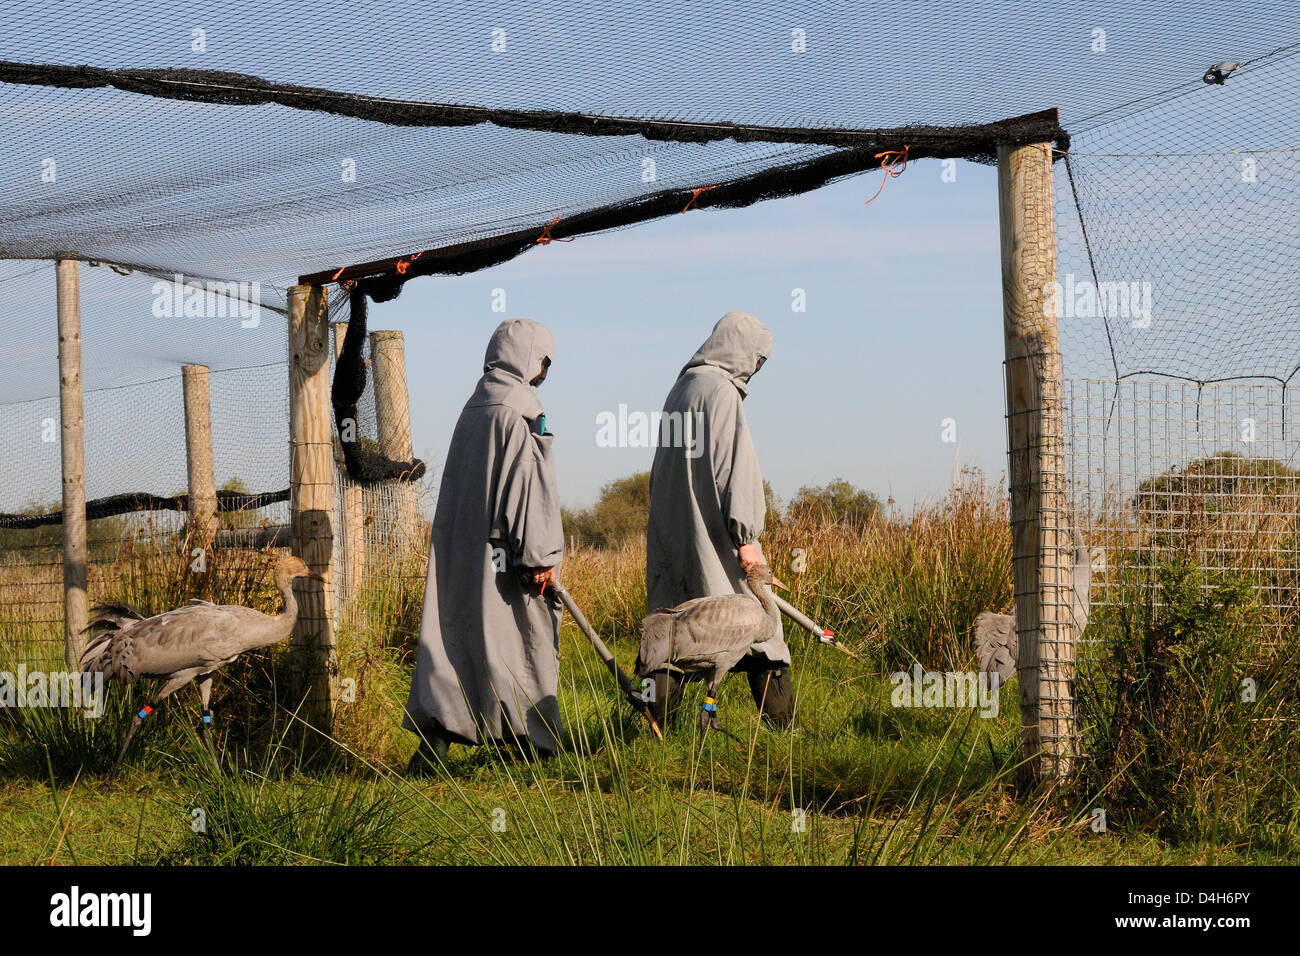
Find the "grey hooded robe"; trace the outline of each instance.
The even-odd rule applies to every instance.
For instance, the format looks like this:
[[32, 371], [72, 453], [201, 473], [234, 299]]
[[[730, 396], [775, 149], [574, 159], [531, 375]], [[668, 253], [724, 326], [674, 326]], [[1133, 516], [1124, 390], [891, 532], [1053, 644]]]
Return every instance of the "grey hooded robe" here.
[[521, 569], [559, 566], [564, 547], [550, 434], [538, 434], [543, 411], [531, 381], [554, 354], [554, 340], [547, 328], [529, 319], [511, 319], [498, 326], [487, 348], [484, 373], [458, 420], [446, 458], [432, 530], [430, 557], [417, 659], [403, 727], [442, 734], [451, 741], [474, 744], [507, 737], [503, 724], [541, 749], [556, 750], [561, 733], [557, 693], [560, 610], [530, 582], [525, 585]]
[[[748, 383], [761, 358], [767, 358], [773, 343], [771, 332], [752, 315], [733, 310], [722, 317], [707, 340], [683, 369], [665, 401], [660, 440], [651, 471], [646, 578], [648, 610], [671, 607], [693, 598], [749, 592], [737, 557], [739, 546], [756, 542], [765, 525], [765, 502], [762, 476], [742, 406]], [[750, 653], [775, 665], [790, 665], [791, 658], [778, 621], [769, 640], [752, 645]], [[668, 664], [646, 661], [651, 670]], [[678, 433], [686, 435], [689, 441], [676, 441]]]

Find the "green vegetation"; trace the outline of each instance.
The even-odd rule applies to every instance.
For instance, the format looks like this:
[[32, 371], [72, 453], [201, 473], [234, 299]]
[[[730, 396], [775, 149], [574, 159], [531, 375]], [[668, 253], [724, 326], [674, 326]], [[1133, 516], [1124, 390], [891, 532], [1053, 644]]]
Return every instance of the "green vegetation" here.
[[1087, 692], [1080, 694], [1096, 757], [1088, 766], [1094, 785], [1106, 789], [1110, 816], [1179, 841], [1209, 834], [1214, 841], [1272, 847], [1290, 854], [1300, 849], [1300, 734], [1300, 647], [1293, 641], [1275, 644], [1261, 627], [1257, 593], [1242, 576], [1205, 572], [1184, 559], [1155, 567], [1156, 602], [1135, 585], [1128, 588], [1129, 598], [1099, 615], [1092, 637], [1104, 640], [1109, 653], [1096, 656], [1087, 670]]
[[[761, 544], [800, 604], [864, 656], [853, 662], [789, 628], [799, 712], [796, 729], [772, 732], [760, 723], [743, 679], [724, 682], [720, 706], [743, 745], [714, 734], [702, 743], [691, 712], [702, 689], [690, 684], [682, 721], [661, 744], [618, 696], [589, 646], [567, 617], [561, 633], [561, 703], [571, 748], [548, 761], [521, 764], [482, 748], [453, 747], [443, 776], [413, 781], [402, 774], [416, 741], [400, 727], [423, 591], [423, 556], [402, 553], [370, 567], [361, 597], [343, 610], [339, 677], [355, 680], [356, 700], [339, 705], [331, 748], [321, 751], [281, 697], [290, 665], [287, 645], [248, 657], [217, 678], [215, 707], [223, 769], [216, 773], [196, 736], [197, 701], [185, 691], [165, 703], [141, 733], [120, 779], [101, 789], [129, 715], [148, 689], [110, 687], [108, 715], [98, 722], [70, 711], [0, 711], [0, 862], [161, 863], [1035, 863], [1294, 863], [1300, 856], [1296, 721], [1300, 668], [1294, 652], [1270, 643], [1258, 624], [1258, 599], [1233, 576], [1174, 562], [1155, 564], [1134, 577], [1132, 602], [1097, 613], [1088, 636], [1107, 641], [1113, 655], [1084, 657], [1079, 688], [1090, 756], [1075, 788], [1022, 793], [1012, 786], [1019, 741], [1018, 686], [1003, 687], [998, 716], [983, 720], [970, 711], [893, 708], [888, 675], [917, 661], [936, 671], [973, 668], [968, 632], [976, 613], [1011, 605], [1010, 545], [1004, 494], [970, 472], [946, 499], [907, 518], [876, 514], [857, 528], [796, 512], [773, 525]], [[201, 593], [274, 609], [266, 570], [273, 555], [219, 552], [210, 584], [186, 576], [186, 551], [172, 539], [174, 549], [137, 540], [103, 584], [151, 612]], [[633, 658], [644, 606], [643, 555], [638, 538], [616, 547], [582, 547], [565, 558], [565, 583], [625, 667]], [[1106, 833], [1088, 827], [1097, 806], [1108, 812]], [[1255, 679], [1257, 700], [1242, 702], [1244, 677]], [[1161, 587], [1154, 609], [1148, 580]]]
[[861, 530], [879, 513], [881, 504], [878, 495], [859, 489], [843, 479], [837, 478], [822, 486], [802, 486], [786, 508], [790, 520], [819, 524], [842, 524], [850, 528]]
[[578, 510], [562, 509], [562, 518], [565, 531], [584, 545], [606, 548], [617, 548], [644, 535], [649, 511], [650, 491], [650, 471], [644, 471], [610, 482], [603, 487], [596, 503], [590, 508]]

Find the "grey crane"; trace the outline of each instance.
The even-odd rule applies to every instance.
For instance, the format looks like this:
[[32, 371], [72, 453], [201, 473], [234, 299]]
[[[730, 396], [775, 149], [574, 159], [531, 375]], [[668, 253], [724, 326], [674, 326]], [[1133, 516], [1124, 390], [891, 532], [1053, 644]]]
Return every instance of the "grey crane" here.
[[213, 674], [246, 652], [276, 644], [290, 636], [299, 613], [292, 582], [301, 577], [323, 580], [299, 558], [288, 554], [277, 562], [273, 576], [284, 607], [278, 615], [268, 615], [244, 606], [216, 604], [194, 598], [188, 605], [147, 618], [126, 604], [96, 604], [90, 623], [83, 632], [91, 635], [80, 657], [82, 672], [103, 674], [106, 679], [128, 684], [142, 677], [156, 678], [163, 682], [151, 701], [135, 714], [109, 778], [115, 777], [138, 728], [161, 700], [196, 680], [202, 709], [201, 736], [215, 763], [216, 757], [206, 730], [212, 716], [209, 705]]
[[[983, 612], [977, 617], [974, 627], [975, 644], [981, 672], [991, 674], [997, 672], [1003, 685], [1017, 675], [1018, 655], [1018, 644], [1014, 606], [1009, 614]], [[1081, 635], [1087, 625], [1090, 611], [1091, 569], [1091, 557], [1084, 541], [1076, 526], [1071, 522], [1070, 529], [1073, 545], [1072, 593], [1070, 622], [1075, 638]]]
[[768, 638], [780, 621], [781, 613], [770, 590], [773, 585], [783, 587], [766, 564], [752, 565], [746, 575], [751, 594], [732, 594], [691, 599], [672, 608], [655, 610], [643, 620], [641, 641], [635, 669], [638, 675], [644, 678], [668, 669], [703, 676], [709, 684], [700, 719], [702, 735], [714, 728], [734, 738], [719, 722], [716, 703], [717, 688], [727, 674], [748, 652], [751, 646]]

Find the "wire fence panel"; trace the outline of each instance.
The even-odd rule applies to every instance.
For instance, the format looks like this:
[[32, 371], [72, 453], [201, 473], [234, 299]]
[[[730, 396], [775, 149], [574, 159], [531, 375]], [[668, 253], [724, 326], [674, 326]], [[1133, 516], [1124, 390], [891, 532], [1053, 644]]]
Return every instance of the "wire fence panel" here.
[[1266, 624], [1276, 635], [1293, 634], [1300, 619], [1300, 470], [1297, 461], [1295, 398], [1279, 383], [1227, 382], [1201, 385], [1177, 380], [1129, 380], [1069, 379], [1066, 383], [1069, 457], [1073, 499], [1084, 520], [1093, 557], [1093, 602], [1100, 606], [1155, 599], [1157, 567], [1173, 559], [1188, 558], [1208, 571], [1245, 575], [1256, 589]]

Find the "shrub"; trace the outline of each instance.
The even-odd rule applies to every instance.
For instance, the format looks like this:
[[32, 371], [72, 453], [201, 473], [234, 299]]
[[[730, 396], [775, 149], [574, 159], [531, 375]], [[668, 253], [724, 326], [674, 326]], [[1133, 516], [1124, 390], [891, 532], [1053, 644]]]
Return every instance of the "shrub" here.
[[880, 511], [880, 500], [874, 493], [859, 489], [844, 479], [837, 478], [821, 486], [802, 486], [790, 502], [787, 511], [789, 519], [793, 521], [805, 521], [817, 524], [842, 524], [848, 527], [858, 529], [865, 527]]
[[598, 500], [591, 508], [579, 510], [562, 509], [562, 519], [565, 533], [573, 536], [583, 545], [607, 548], [616, 548], [645, 533], [650, 501], [650, 471], [644, 471], [610, 482], [602, 488]]
[[1300, 757], [1300, 737], [1293, 732], [1300, 715], [1300, 657], [1294, 647], [1266, 644], [1256, 595], [1246, 578], [1202, 570], [1184, 558], [1154, 567], [1156, 590], [1129, 588], [1127, 598], [1099, 621], [1107, 652], [1080, 696], [1085, 720], [1093, 735], [1094, 769], [1115, 810], [1174, 839], [1214, 834], [1254, 844], [1294, 844], [1300, 811], [1295, 770]]

